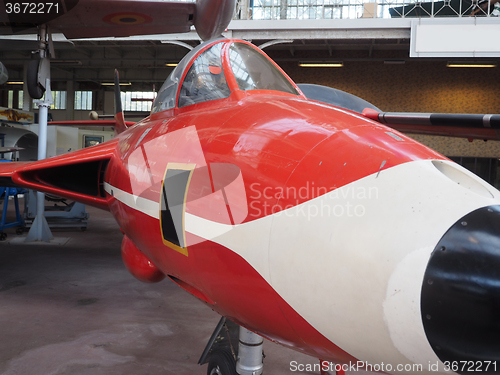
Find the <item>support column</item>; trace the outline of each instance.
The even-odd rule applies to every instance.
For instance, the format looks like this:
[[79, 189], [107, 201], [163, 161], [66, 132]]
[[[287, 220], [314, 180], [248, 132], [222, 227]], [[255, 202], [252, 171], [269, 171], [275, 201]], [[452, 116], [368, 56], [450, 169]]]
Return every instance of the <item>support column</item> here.
[[[54, 238], [52, 235], [44, 214], [45, 194], [37, 191], [37, 210], [35, 219], [25, 240], [25, 242], [31, 242], [36, 241], [49, 242]], [[38, 155], [38, 160], [42, 160], [46, 158], [47, 142], [47, 124], [48, 110], [53, 102], [50, 86], [50, 79], [46, 79], [46, 85], [45, 100], [36, 101], [39, 107]]]

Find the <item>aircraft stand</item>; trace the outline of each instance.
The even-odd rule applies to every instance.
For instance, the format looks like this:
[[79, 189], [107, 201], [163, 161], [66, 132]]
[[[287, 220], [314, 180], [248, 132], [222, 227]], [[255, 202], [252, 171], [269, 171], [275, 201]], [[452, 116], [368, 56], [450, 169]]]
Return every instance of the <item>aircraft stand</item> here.
[[[30, 95], [34, 99], [41, 99], [45, 91], [45, 98], [36, 102], [39, 107], [38, 155], [38, 160], [46, 159], [47, 139], [47, 124], [48, 110], [53, 102], [50, 86], [50, 63], [49, 52], [53, 53], [53, 47], [51, 39], [51, 35], [46, 25], [41, 25], [38, 32], [39, 42], [39, 60], [35, 59], [30, 62], [26, 78]], [[33, 242], [37, 241], [48, 242], [54, 238], [50, 230], [44, 215], [44, 208], [45, 194], [37, 191], [37, 204], [36, 217], [25, 241], [26, 242]]]
[[[36, 241], [49, 242], [54, 238], [48, 226], [44, 213], [45, 194], [37, 191], [37, 214], [32, 226], [24, 242], [32, 242]], [[46, 98], [37, 102], [39, 106], [38, 156], [38, 160], [42, 160], [46, 158], [47, 138], [47, 121], [48, 109], [53, 102], [50, 87], [50, 79], [46, 78]]]
[[[4, 241], [7, 237], [7, 234], [3, 230], [7, 228], [18, 227], [16, 231], [17, 234], [22, 234], [24, 230], [24, 226], [25, 224], [20, 214], [18, 198], [18, 194], [24, 193], [24, 189], [5, 187], [0, 187], [0, 196], [4, 195], [4, 200], [2, 214], [0, 224], [0, 241]], [[12, 222], [7, 222], [7, 212], [9, 199], [12, 196], [14, 200], [16, 220]]]
[[[54, 202], [53, 205], [45, 205], [44, 211], [44, 215], [47, 221], [49, 228], [79, 228], [83, 231], [87, 229], [89, 215], [85, 208], [84, 204], [77, 202], [66, 203], [65, 199], [54, 196], [46, 195], [46, 201], [50, 201]], [[31, 227], [36, 216], [37, 202], [36, 192], [29, 189], [25, 195], [24, 219], [27, 227]]]

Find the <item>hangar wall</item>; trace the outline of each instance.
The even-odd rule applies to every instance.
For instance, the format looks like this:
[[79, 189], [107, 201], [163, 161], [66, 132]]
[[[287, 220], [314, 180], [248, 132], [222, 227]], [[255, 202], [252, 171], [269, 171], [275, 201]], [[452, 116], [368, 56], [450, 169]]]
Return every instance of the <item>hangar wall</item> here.
[[[373, 62], [367, 61], [344, 61], [343, 68], [301, 68], [294, 62], [280, 61], [280, 65], [296, 83], [313, 83], [333, 87], [358, 96], [372, 103], [383, 111], [396, 112], [431, 112], [454, 113], [475, 113], [496, 114], [500, 113], [500, 68], [448, 68], [444, 61], [422, 61], [407, 61], [403, 64], [386, 64], [382, 61]], [[483, 141], [477, 140], [470, 142], [466, 139], [437, 136], [409, 135], [416, 140], [447, 156], [455, 156], [489, 158], [500, 158], [500, 141]]]
[[337, 88], [358, 96], [372, 103], [383, 111], [400, 112], [432, 112], [455, 113], [500, 113], [500, 68], [447, 68], [444, 61], [432, 62], [409, 61], [403, 64], [386, 64], [382, 61], [371, 62], [367, 61], [344, 61], [344, 68], [304, 68], [298, 67], [297, 63], [278, 62], [296, 83], [314, 83]]
[[[444, 61], [431, 62], [411, 61], [401, 64], [386, 64], [382, 61], [344, 61], [344, 68], [300, 68], [296, 62], [281, 61], [278, 54], [277, 59], [279, 64], [296, 83], [313, 83], [337, 88], [358, 96], [372, 103], [384, 111], [399, 112], [486, 113], [500, 113], [500, 68], [447, 68]], [[99, 93], [101, 113], [113, 114], [113, 92], [101, 90]], [[66, 111], [52, 111], [55, 120], [68, 120]], [[74, 120], [88, 119], [88, 111], [74, 111]], [[148, 113], [142, 113], [133, 117], [144, 117]], [[274, 58], [275, 53], [269, 55]]]

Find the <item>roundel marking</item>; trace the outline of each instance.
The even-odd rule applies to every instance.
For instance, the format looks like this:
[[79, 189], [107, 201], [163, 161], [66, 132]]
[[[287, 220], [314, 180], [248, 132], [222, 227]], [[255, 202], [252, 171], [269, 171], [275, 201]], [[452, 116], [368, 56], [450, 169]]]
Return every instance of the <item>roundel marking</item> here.
[[115, 25], [136, 25], [146, 23], [152, 23], [152, 18], [144, 14], [139, 13], [127, 12], [121, 12], [119, 13], [115, 13], [107, 15], [103, 19], [104, 22]]

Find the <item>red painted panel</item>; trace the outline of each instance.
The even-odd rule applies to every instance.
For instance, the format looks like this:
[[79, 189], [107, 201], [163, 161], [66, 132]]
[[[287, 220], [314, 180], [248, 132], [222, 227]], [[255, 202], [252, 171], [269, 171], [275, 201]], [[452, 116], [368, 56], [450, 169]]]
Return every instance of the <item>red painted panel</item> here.
[[[185, 289], [193, 293], [219, 313], [273, 341], [310, 355], [323, 358], [338, 363], [356, 360], [327, 339], [311, 326], [286, 303], [262, 277], [258, 272], [254, 269], [241, 257], [225, 247], [208, 241], [189, 247], [189, 256], [185, 256], [163, 245], [159, 245], [158, 239], [160, 235], [158, 221], [139, 213], [132, 215], [129, 208], [115, 201], [112, 212], [120, 211], [132, 219], [124, 224], [124, 229], [141, 250], [166, 274], [172, 277]], [[146, 229], [150, 236], [143, 236]]]

